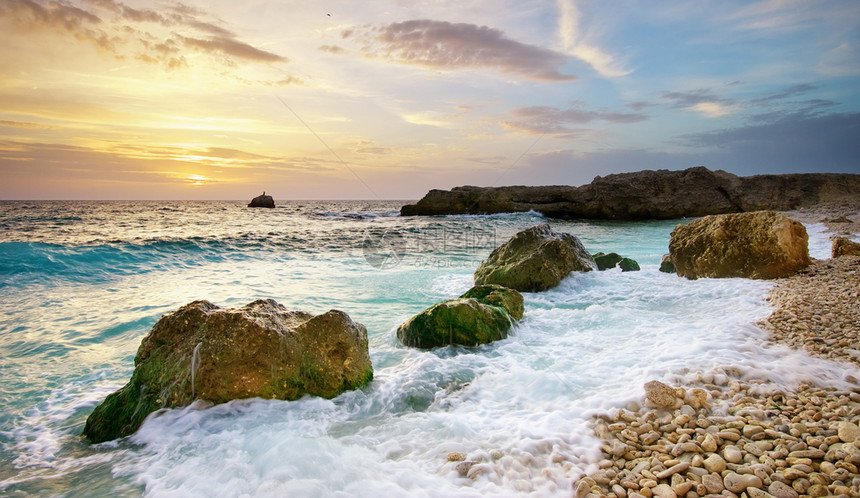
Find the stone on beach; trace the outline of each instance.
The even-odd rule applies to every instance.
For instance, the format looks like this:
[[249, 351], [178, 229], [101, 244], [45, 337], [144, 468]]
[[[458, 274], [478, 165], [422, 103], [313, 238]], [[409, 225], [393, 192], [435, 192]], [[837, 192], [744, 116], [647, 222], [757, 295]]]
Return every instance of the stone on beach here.
[[347, 390], [360, 388], [373, 378], [366, 328], [341, 311], [332, 310], [316, 316], [302, 311], [290, 311], [273, 300], [257, 300], [241, 308], [222, 309], [207, 301], [195, 301], [161, 318], [143, 339], [135, 358], [135, 369], [128, 384], [110, 396], [92, 412], [85, 425], [84, 434], [93, 442], [101, 442], [129, 435], [137, 430], [147, 415], [161, 408], [183, 407], [198, 399], [217, 404], [232, 400], [256, 397], [289, 400], [308, 395], [332, 398]]
[[506, 338], [514, 320], [520, 320], [523, 315], [523, 297], [517, 291], [498, 285], [477, 285], [458, 298], [440, 302], [409, 319], [398, 328], [396, 333], [399, 340], [406, 346], [428, 349], [452, 345], [458, 345], [471, 347]]
[[832, 244], [831, 257], [835, 258], [848, 255], [855, 256], [860, 256], [860, 244], [844, 237], [835, 237]]
[[650, 381], [644, 385], [646, 400], [646, 405], [656, 408], [676, 408], [682, 404], [682, 400], [679, 398], [675, 389], [658, 381]]
[[522, 292], [536, 292], [546, 290], [556, 286], [573, 271], [592, 271], [598, 266], [579, 240], [571, 234], [554, 232], [548, 224], [541, 224], [520, 232], [492, 252], [488, 258], [480, 264], [474, 275], [476, 284], [497, 284]]
[[680, 225], [673, 230], [669, 246], [671, 258], [678, 275], [693, 279], [704, 277], [737, 277], [769, 279], [789, 276], [806, 267], [811, 263], [808, 252], [808, 236], [803, 225], [782, 214], [770, 211], [707, 216], [685, 225]]

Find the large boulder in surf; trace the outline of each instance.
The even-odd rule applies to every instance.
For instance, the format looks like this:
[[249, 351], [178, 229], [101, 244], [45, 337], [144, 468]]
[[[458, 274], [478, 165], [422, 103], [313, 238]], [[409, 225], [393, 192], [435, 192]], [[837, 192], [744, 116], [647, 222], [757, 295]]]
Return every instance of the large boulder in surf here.
[[427, 349], [452, 345], [472, 347], [506, 338], [514, 320], [520, 320], [523, 315], [523, 297], [517, 291], [496, 285], [480, 285], [474, 287], [458, 298], [440, 302], [409, 319], [398, 328], [396, 333], [399, 340], [406, 346]]
[[494, 250], [486, 260], [482, 262], [474, 274], [475, 284], [497, 284], [523, 292], [532, 292], [541, 291], [557, 286], [571, 271], [588, 271], [595, 270], [597, 266], [592, 257], [576, 237], [566, 233], [558, 233], [552, 230], [548, 224], [542, 224], [517, 233], [507, 242]]
[[770, 211], [707, 216], [685, 225], [679, 225], [672, 231], [669, 248], [671, 259], [678, 275], [694, 279], [701, 277], [738, 277], [764, 279], [779, 278], [789, 276], [808, 266], [811, 262], [808, 252], [808, 236], [803, 225], [782, 214]]
[[275, 208], [275, 204], [272, 196], [268, 195], [264, 193], [263, 194], [252, 199], [248, 205], [248, 207], [274, 208]]
[[341, 311], [333, 310], [316, 316], [302, 311], [289, 311], [273, 300], [259, 300], [237, 309], [223, 309], [207, 301], [192, 302], [161, 318], [143, 339], [135, 358], [135, 369], [128, 384], [107, 397], [89, 416], [83, 434], [95, 443], [129, 435], [136, 431], [149, 414], [161, 408], [183, 407], [198, 399], [216, 404], [238, 399], [258, 397], [270, 399], [294, 400], [306, 394], [331, 398], [345, 391], [361, 387], [372, 379], [373, 373], [369, 355], [366, 328]]

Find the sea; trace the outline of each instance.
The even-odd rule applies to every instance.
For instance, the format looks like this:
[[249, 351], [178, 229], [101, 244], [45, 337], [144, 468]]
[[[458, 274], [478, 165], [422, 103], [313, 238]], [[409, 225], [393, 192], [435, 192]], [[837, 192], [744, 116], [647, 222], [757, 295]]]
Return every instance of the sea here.
[[[755, 324], [772, 312], [766, 297], [774, 282], [739, 279], [684, 279], [658, 270], [674, 227], [689, 220], [627, 222], [550, 220], [537, 213], [417, 217], [399, 217], [400, 201], [280, 201], [276, 209], [249, 209], [244, 202], [0, 201], [0, 496], [146, 496], [189, 497], [288, 496], [333, 497], [424, 496], [569, 496], [576, 478], [596, 470], [602, 454], [588, 422], [643, 398], [643, 384], [653, 379], [677, 385], [702, 378], [723, 383], [729, 376], [770, 381], [778, 389], [806, 382], [843, 388], [855, 369], [766, 342], [769, 335]], [[223, 307], [239, 307], [260, 298], [272, 298], [288, 308], [318, 313], [339, 308], [367, 327], [374, 378], [370, 384], [332, 399], [307, 397], [294, 401], [246, 399], [202, 409], [197, 404], [149, 418], [134, 436], [93, 446], [80, 436], [87, 416], [106, 396], [129, 381], [137, 347], [159, 317], [201, 298]], [[476, 348], [448, 347], [426, 351], [403, 347], [395, 336], [397, 326], [438, 301], [459, 296], [473, 285], [473, 272], [492, 250], [519, 231], [543, 222], [579, 238], [590, 252], [615, 252], [638, 261], [642, 270], [574, 273], [550, 291], [525, 294], [525, 315], [507, 339]], [[822, 225], [807, 225], [812, 257], [828, 258], [830, 243]], [[465, 477], [447, 455], [460, 451], [473, 465]]]

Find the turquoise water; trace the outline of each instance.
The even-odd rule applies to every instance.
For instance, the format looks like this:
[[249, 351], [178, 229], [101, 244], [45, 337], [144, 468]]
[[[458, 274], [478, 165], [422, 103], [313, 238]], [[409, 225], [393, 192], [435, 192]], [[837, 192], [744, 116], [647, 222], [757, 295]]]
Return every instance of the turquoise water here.
[[[730, 368], [788, 385], [806, 379], [838, 383], [846, 370], [796, 352], [762, 346], [765, 334], [753, 324], [770, 312], [764, 299], [771, 283], [734, 279], [689, 281], [657, 271], [675, 221], [624, 223], [548, 220], [536, 214], [400, 218], [400, 202], [349, 202], [281, 202], [276, 210], [250, 210], [239, 202], [2, 202], [0, 210], [0, 493], [25, 496], [284, 496], [456, 496], [566, 493], [581, 474], [595, 468], [600, 448], [585, 424], [591, 415], [639, 398], [646, 380], [680, 381], [702, 371]], [[332, 400], [305, 398], [293, 402], [242, 400], [200, 411], [191, 406], [150, 420], [132, 438], [91, 447], [79, 436], [88, 413], [107, 395], [127, 382], [139, 342], [161, 315], [199, 298], [224, 306], [240, 306], [258, 298], [273, 298], [289, 308], [319, 313], [335, 307], [367, 326], [376, 378], [370, 385]], [[471, 273], [492, 249], [522, 229], [541, 222], [578, 236], [590, 251], [615, 251], [638, 260], [643, 271], [574, 274], [549, 292], [526, 294], [526, 315], [507, 340], [472, 349], [450, 347], [427, 352], [402, 348], [393, 332], [400, 323], [435, 302], [457, 296], [471, 286]], [[462, 450], [483, 472], [474, 480], [460, 476], [445, 455]], [[812, 228], [812, 246], [824, 247], [825, 236]]]

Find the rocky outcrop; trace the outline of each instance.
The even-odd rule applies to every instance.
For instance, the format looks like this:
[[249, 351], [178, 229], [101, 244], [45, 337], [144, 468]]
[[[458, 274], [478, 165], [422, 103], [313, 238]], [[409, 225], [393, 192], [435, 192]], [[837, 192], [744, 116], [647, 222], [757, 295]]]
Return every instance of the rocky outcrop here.
[[433, 189], [415, 204], [403, 206], [400, 211], [402, 216], [419, 215], [481, 214], [536, 211], [550, 217], [566, 219], [671, 219], [767, 209], [783, 211], [826, 203], [855, 203], [860, 193], [860, 175], [844, 174], [800, 174], [741, 177], [722, 171], [711, 171], [703, 167], [694, 167], [682, 171], [650, 170], [596, 177], [591, 184], [578, 187], [562, 186], [457, 187], [449, 191]]
[[669, 248], [671, 259], [679, 276], [684, 276], [693, 279], [701, 277], [737, 277], [770, 279], [789, 276], [806, 267], [811, 263], [808, 253], [808, 237], [804, 226], [782, 214], [771, 211], [708, 216], [694, 221], [686, 225], [679, 225], [672, 231]]
[[514, 320], [520, 320], [523, 315], [523, 298], [517, 291], [496, 285], [480, 285], [474, 287], [458, 298], [441, 302], [423, 311], [402, 324], [397, 330], [396, 335], [405, 346], [427, 349], [452, 345], [472, 347], [506, 338]]
[[476, 284], [497, 284], [523, 292], [534, 292], [541, 291], [557, 286], [571, 271], [590, 271], [597, 268], [593, 259], [578, 239], [570, 234], [554, 232], [548, 224], [542, 224], [517, 233], [507, 242], [494, 250], [486, 260], [482, 262], [474, 275]]
[[630, 258], [623, 257], [614, 252], [607, 254], [599, 252], [592, 255], [599, 271], [615, 268], [617, 266], [621, 268], [622, 272], [633, 271], [640, 271], [640, 267], [636, 261]]
[[831, 256], [835, 258], [848, 255], [856, 256], [860, 256], [860, 244], [844, 237], [837, 237], [833, 239]]
[[248, 205], [248, 207], [274, 208], [275, 208], [275, 204], [272, 196], [266, 195], [264, 191], [263, 194], [252, 199]]
[[84, 434], [93, 442], [101, 442], [129, 435], [137, 430], [147, 415], [158, 409], [186, 406], [197, 399], [217, 403], [252, 397], [293, 400], [307, 394], [329, 398], [366, 384], [373, 378], [365, 326], [355, 322], [344, 312], [333, 310], [316, 316], [302, 311], [289, 311], [273, 300], [259, 300], [237, 309], [222, 309], [207, 301], [195, 301], [161, 318], [143, 339], [135, 358], [135, 369], [128, 384], [110, 396], [92, 412], [85, 425]]

